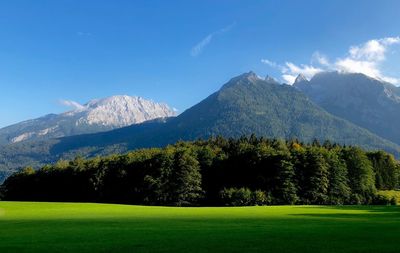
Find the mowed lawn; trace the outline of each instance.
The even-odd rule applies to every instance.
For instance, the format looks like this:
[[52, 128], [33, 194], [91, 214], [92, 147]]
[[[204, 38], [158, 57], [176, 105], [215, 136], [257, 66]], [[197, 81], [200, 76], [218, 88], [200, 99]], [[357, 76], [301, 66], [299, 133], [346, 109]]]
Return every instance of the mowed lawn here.
[[102, 204], [9, 202], [0, 202], [0, 252], [164, 252], [297, 252], [380, 252], [400, 253], [400, 208], [391, 206], [357, 207], [284, 206], [223, 208], [186, 208], [154, 207]]

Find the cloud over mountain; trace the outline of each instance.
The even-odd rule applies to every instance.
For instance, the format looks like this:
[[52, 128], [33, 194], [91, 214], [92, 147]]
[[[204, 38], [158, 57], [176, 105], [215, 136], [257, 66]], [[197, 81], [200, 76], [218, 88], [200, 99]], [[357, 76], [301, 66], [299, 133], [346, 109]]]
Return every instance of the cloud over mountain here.
[[72, 108], [74, 110], [81, 110], [85, 109], [85, 106], [82, 105], [75, 101], [70, 100], [66, 100], [63, 99], [59, 100], [59, 102], [60, 104], [65, 106], [68, 107]]
[[297, 65], [289, 61], [284, 64], [280, 64], [267, 59], [262, 59], [261, 62], [271, 67], [279, 70], [282, 74], [282, 79], [292, 85], [297, 75], [301, 74], [308, 78], [310, 78], [317, 73], [324, 71], [330, 71], [334, 70], [352, 73], [361, 73], [371, 77], [398, 85], [400, 84], [400, 77], [394, 77], [385, 75], [382, 65], [387, 58], [388, 52], [391, 52], [392, 46], [400, 44], [400, 37], [385, 37], [387, 38], [373, 39], [359, 45], [350, 46], [349, 50], [344, 57], [340, 57], [331, 62], [328, 57], [317, 51], [311, 56], [311, 64], [303, 64]]

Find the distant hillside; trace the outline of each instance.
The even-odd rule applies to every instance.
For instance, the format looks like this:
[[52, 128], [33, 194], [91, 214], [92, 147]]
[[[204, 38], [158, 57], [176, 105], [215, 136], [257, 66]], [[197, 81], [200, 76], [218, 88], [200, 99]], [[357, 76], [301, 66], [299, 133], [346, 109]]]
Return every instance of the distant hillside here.
[[190, 140], [219, 135], [227, 137], [236, 137], [253, 134], [266, 137], [288, 139], [297, 138], [308, 143], [316, 139], [322, 141], [327, 140], [348, 145], [359, 145], [368, 149], [383, 149], [399, 157], [399, 146], [349, 122], [332, 115], [313, 103], [307, 96], [293, 86], [281, 85], [270, 79], [265, 80], [250, 72], [232, 79], [218, 91], [196, 105], [176, 117], [165, 120], [157, 120], [97, 134], [81, 135], [57, 139], [17, 143], [0, 148], [0, 156], [1, 166], [3, 170], [29, 165], [37, 165], [56, 161], [61, 158], [72, 158], [77, 155], [92, 156], [114, 153], [145, 147], [159, 147], [181, 140]]
[[345, 119], [359, 126], [367, 129], [373, 133], [400, 145], [400, 133], [399, 129], [400, 123], [400, 88], [388, 83], [377, 80], [361, 74], [330, 72], [316, 74], [310, 81], [302, 80], [295, 83], [295, 86], [301, 90], [315, 102], [329, 112], [337, 116]]
[[80, 134], [100, 132], [139, 123], [157, 118], [163, 118], [175, 115], [174, 111], [165, 104], [158, 103], [138, 97], [124, 96], [114, 96], [106, 98], [93, 100], [84, 105], [75, 104], [74, 110], [59, 114], [50, 114], [40, 118], [26, 121], [0, 129], [0, 144], [16, 143], [28, 140], [34, 140], [56, 138]]

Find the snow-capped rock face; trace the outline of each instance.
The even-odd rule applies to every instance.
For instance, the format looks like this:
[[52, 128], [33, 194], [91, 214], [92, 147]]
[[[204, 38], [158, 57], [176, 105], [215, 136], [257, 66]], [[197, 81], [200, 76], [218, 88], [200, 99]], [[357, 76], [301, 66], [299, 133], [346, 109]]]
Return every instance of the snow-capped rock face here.
[[85, 104], [83, 109], [79, 109], [75, 111], [64, 113], [67, 114], [71, 114], [80, 118], [75, 122], [77, 126], [82, 125], [96, 125], [117, 127], [121, 127], [139, 123], [157, 118], [161, 118], [174, 116], [176, 114], [165, 104], [157, 103], [138, 97], [133, 97], [124, 95], [122, 96], [115, 96], [98, 100], [93, 100], [86, 104]]
[[161, 103], [157, 103], [140, 97], [135, 97], [123, 95], [119, 96], [114, 96], [102, 99], [92, 100], [74, 110], [56, 115], [52, 114], [37, 119], [25, 121], [11, 126], [0, 129], [0, 144], [13, 143], [34, 139], [43, 138], [55, 138], [79, 134], [91, 133], [110, 130], [159, 118], [163, 118], [175, 116], [175, 112], [165, 104]]

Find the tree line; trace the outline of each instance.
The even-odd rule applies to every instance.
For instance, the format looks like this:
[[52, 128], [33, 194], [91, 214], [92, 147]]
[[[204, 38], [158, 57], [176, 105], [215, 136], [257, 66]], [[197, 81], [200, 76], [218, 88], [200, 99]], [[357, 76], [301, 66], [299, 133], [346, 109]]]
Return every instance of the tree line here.
[[236, 139], [227, 139], [218, 137], [190, 142], [181, 142], [162, 148], [140, 149], [126, 154], [86, 159], [79, 157], [69, 161], [61, 160], [54, 164], [47, 165], [38, 170], [29, 167], [8, 177], [1, 187], [0, 194], [4, 200], [98, 202], [155, 205], [194, 206], [223, 206], [302, 204], [340, 205], [345, 204], [387, 204], [395, 200], [381, 198], [376, 191], [398, 189], [400, 181], [400, 164], [393, 156], [383, 151], [366, 151], [358, 147], [337, 145], [328, 141], [322, 144], [317, 141], [310, 143], [303, 143], [297, 140], [284, 141], [275, 139], [258, 138], [253, 136]]

